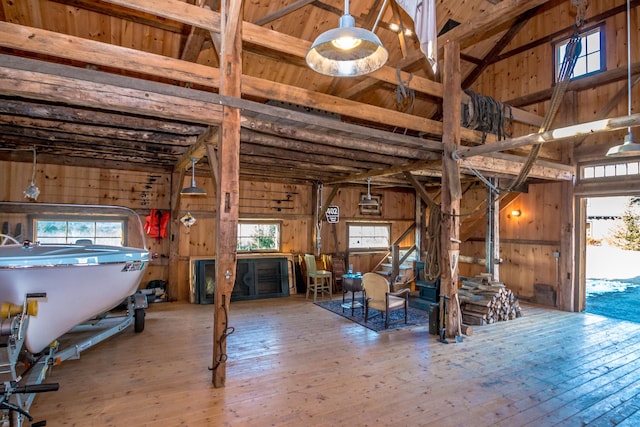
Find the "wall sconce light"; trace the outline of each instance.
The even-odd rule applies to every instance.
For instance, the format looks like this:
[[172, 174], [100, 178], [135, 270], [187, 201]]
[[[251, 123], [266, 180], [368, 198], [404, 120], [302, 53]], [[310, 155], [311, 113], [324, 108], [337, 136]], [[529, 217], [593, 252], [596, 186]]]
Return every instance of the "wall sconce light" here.
[[521, 210], [517, 209], [511, 211], [511, 216], [516, 217], [520, 217], [522, 214]]

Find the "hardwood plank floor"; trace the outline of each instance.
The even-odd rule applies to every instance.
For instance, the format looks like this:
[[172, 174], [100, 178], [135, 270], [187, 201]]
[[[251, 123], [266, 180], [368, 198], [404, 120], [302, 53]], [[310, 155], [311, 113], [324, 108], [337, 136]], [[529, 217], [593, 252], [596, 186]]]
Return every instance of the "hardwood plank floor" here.
[[152, 304], [147, 313], [145, 331], [137, 335], [130, 329], [83, 353], [79, 360], [70, 360], [53, 369], [46, 381], [60, 383], [60, 391], [39, 395], [30, 409], [36, 420], [46, 419], [49, 426], [392, 426], [571, 426], [640, 425], [640, 325], [582, 313], [568, 313], [523, 304], [524, 318], [474, 328], [474, 334], [460, 343], [442, 344], [424, 326], [378, 334], [321, 308], [299, 296], [232, 303], [229, 323], [236, 331], [227, 338], [227, 387], [215, 390], [211, 384], [213, 306], [172, 303]]

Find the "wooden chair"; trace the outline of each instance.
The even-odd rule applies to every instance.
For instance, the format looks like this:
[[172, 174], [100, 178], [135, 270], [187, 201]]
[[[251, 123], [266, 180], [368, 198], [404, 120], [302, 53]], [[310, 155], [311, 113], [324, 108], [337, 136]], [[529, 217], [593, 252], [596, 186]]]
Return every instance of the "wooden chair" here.
[[333, 275], [333, 291], [337, 293], [338, 292], [342, 291], [342, 283], [343, 281], [342, 276], [346, 273], [345, 262], [345, 257], [340, 255], [331, 255], [330, 258], [331, 271]]
[[310, 291], [313, 291], [313, 299], [315, 303], [319, 291], [321, 297], [326, 292], [331, 300], [332, 296], [332, 273], [329, 271], [317, 269], [316, 264], [315, 256], [310, 254], [305, 254], [306, 275], [307, 279], [306, 299], [308, 299]]
[[397, 292], [390, 292], [390, 285], [386, 278], [376, 273], [371, 272], [363, 274], [362, 284], [365, 294], [365, 324], [369, 318], [369, 309], [373, 309], [378, 311], [384, 316], [385, 322], [385, 329], [389, 328], [389, 315], [391, 311], [404, 308], [404, 323], [407, 324], [408, 310], [408, 298], [410, 291], [409, 289], [403, 289]]

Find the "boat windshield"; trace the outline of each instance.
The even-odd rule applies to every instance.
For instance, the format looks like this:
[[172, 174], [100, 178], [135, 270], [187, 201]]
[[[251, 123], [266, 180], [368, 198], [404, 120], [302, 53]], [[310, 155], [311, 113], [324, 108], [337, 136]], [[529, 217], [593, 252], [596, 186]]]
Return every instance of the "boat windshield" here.
[[0, 244], [21, 243], [27, 241], [43, 243], [82, 244], [97, 244], [113, 246], [123, 246], [147, 249], [142, 220], [138, 214], [132, 209], [120, 206], [97, 205], [59, 204], [18, 202], [0, 202]]

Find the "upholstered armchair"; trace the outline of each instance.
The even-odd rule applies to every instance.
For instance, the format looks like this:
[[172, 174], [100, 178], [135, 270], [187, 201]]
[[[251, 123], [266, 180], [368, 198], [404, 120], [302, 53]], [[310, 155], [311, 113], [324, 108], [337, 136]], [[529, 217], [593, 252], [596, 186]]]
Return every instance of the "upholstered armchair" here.
[[397, 292], [390, 292], [390, 285], [386, 278], [376, 273], [370, 272], [363, 275], [362, 284], [365, 294], [365, 323], [369, 318], [369, 313], [370, 309], [376, 310], [380, 312], [379, 314], [383, 315], [385, 320], [385, 329], [389, 328], [389, 316], [392, 310], [404, 309], [404, 323], [407, 323], [408, 311], [408, 298], [410, 291], [409, 289], [403, 289]]

